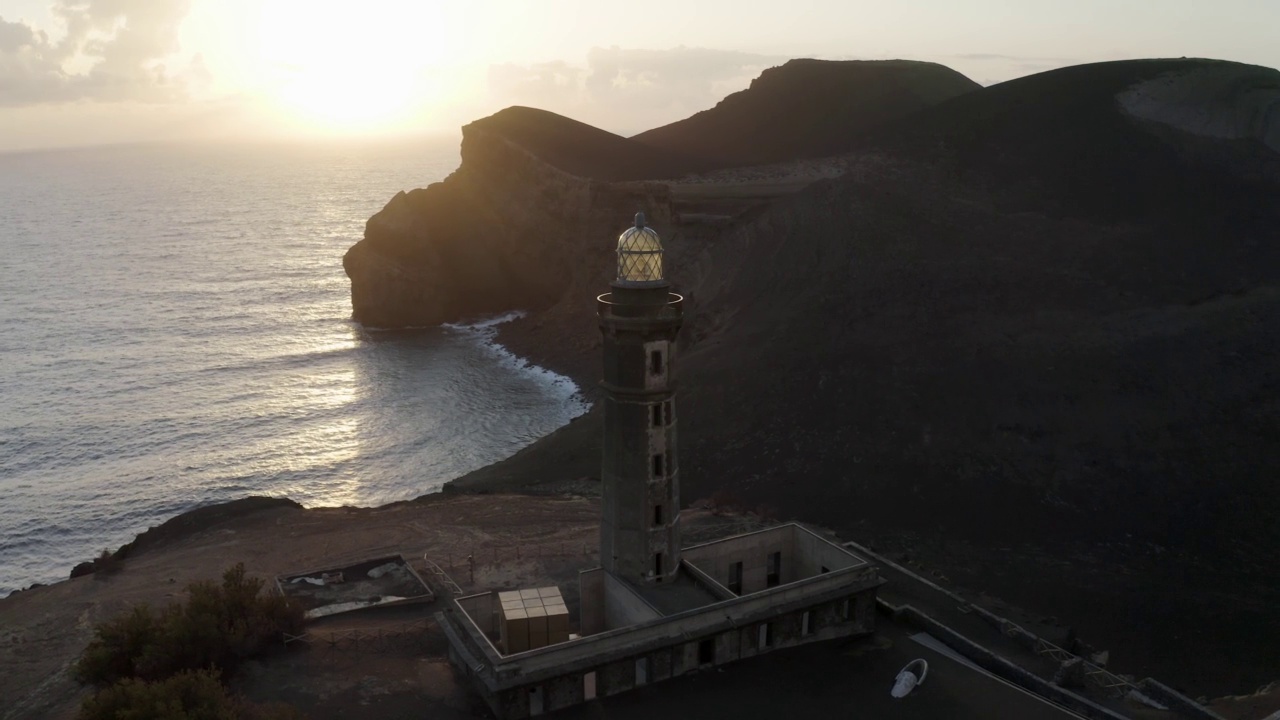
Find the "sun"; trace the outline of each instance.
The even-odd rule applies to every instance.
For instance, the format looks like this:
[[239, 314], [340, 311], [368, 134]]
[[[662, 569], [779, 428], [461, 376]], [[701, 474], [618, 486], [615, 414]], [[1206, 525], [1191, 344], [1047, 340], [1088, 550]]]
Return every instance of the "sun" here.
[[258, 44], [266, 77], [264, 83], [273, 100], [290, 118], [309, 129], [328, 132], [367, 132], [390, 129], [406, 124], [423, 106], [441, 100], [430, 96], [430, 67], [448, 56], [447, 35], [430, 3], [410, 0], [367, 0], [361, 3], [342, 4], [301, 0], [271, 0], [262, 6], [258, 24]]

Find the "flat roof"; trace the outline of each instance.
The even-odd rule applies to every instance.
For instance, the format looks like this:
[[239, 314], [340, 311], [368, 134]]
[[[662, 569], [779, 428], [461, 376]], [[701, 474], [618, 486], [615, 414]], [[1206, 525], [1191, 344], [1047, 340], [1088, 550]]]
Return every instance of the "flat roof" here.
[[433, 598], [432, 591], [402, 556], [397, 554], [369, 559], [336, 567], [282, 575], [276, 578], [277, 586], [282, 594], [301, 603], [310, 619], [371, 607], [402, 603], [427, 601]]
[[[839, 717], [872, 720], [1080, 720], [1081, 716], [916, 641], [912, 632], [882, 617], [875, 635], [854, 640], [832, 640], [784, 649], [718, 666], [715, 672], [698, 672], [558, 711], [556, 717], [585, 719], [606, 715], [612, 720], [640, 720], [654, 717], [817, 718]], [[904, 699], [893, 699], [890, 694], [896, 675], [908, 662], [923, 657], [930, 664], [925, 682]]]
[[721, 598], [716, 595], [694, 578], [679, 570], [672, 582], [650, 585], [644, 585], [628, 582], [627, 585], [663, 616], [667, 616], [721, 602]]

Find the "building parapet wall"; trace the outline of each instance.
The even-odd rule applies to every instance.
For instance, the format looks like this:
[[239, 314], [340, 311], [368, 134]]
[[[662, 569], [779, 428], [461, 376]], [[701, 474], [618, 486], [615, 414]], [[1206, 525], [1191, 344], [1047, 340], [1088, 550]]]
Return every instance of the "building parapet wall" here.
[[682, 558], [681, 565], [682, 570], [690, 575], [693, 579], [715, 595], [719, 600], [731, 600], [738, 596], [726, 588], [714, 578], [704, 572], [695, 565]]
[[1045, 680], [994, 652], [978, 644], [910, 605], [895, 607], [879, 599], [878, 604], [890, 611], [896, 619], [906, 622], [928, 632], [949, 647], [987, 671], [1067, 708], [1092, 720], [1129, 720], [1126, 717], [1066, 689]]
[[[605, 628], [609, 630], [639, 625], [662, 618], [662, 614], [627, 584], [610, 573], [605, 572], [603, 583], [603, 599]], [[583, 599], [581, 604], [585, 605], [587, 599]]]
[[1151, 698], [1172, 708], [1183, 714], [1208, 720], [1225, 720], [1222, 716], [1170, 687], [1152, 678], [1146, 678], [1138, 684], [1142, 692]]
[[613, 630], [561, 644], [502, 657], [472, 622], [456, 617], [455, 633], [460, 629], [483, 656], [481, 664], [488, 666], [477, 675], [491, 693], [577, 672], [587, 671], [606, 663], [670, 646], [675, 642], [713, 635], [721, 631], [803, 609], [809, 606], [842, 599], [874, 589], [883, 583], [873, 566], [865, 566], [825, 574], [802, 581], [661, 618], [641, 625]]
[[746, 595], [768, 588], [769, 556], [776, 553], [782, 560], [779, 569], [779, 584], [784, 585], [818, 575], [868, 565], [866, 560], [797, 523], [788, 523], [763, 530], [746, 533], [684, 548], [682, 557], [722, 585], [729, 579], [731, 565], [741, 563], [741, 594]]

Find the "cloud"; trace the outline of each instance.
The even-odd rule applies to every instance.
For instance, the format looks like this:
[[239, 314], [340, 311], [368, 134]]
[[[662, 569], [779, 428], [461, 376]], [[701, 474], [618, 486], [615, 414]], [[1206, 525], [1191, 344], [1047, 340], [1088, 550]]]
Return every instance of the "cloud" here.
[[621, 49], [613, 47], [590, 49], [587, 60], [589, 69], [586, 85], [589, 93], [596, 102], [640, 102], [663, 103], [688, 107], [701, 107], [723, 98], [725, 87], [733, 86], [736, 91], [747, 84], [765, 68], [786, 61], [786, 57], [775, 57], [739, 52], [680, 47], [670, 50]]
[[564, 61], [556, 61], [524, 65], [511, 63], [489, 66], [488, 81], [491, 92], [516, 104], [538, 104], [542, 103], [558, 105], [581, 102], [584, 92], [582, 85], [588, 72], [583, 68], [575, 67]]
[[764, 69], [786, 61], [786, 57], [683, 47], [666, 50], [591, 48], [583, 66], [561, 61], [526, 65], [509, 64], [490, 66], [488, 76], [490, 94], [502, 104], [533, 105], [605, 127], [631, 133], [670, 122], [715, 105], [728, 94], [745, 88]]
[[189, 9], [189, 0], [56, 0], [51, 12], [66, 32], [56, 40], [26, 24], [0, 19], [0, 106], [17, 106], [82, 100], [164, 102], [184, 99], [189, 81], [200, 78], [202, 64], [193, 64], [194, 75], [185, 67], [174, 73], [164, 62], [178, 51], [178, 30]]
[[1082, 61], [1071, 58], [1062, 58], [1014, 55], [991, 53], [963, 53], [950, 56], [955, 59], [974, 61], [993, 61], [1050, 66], [1058, 66], [1076, 64]]

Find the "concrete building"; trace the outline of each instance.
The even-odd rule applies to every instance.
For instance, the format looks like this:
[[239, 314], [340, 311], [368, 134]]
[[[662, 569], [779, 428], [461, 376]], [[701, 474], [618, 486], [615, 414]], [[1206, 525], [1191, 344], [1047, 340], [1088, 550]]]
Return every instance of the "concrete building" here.
[[596, 301], [603, 340], [604, 420], [600, 567], [580, 571], [577, 619], [569, 618], [570, 634], [553, 639], [548, 630], [541, 648], [510, 640], [512, 617], [523, 618], [512, 597], [486, 592], [459, 598], [437, 618], [450, 642], [450, 659], [501, 719], [530, 717], [716, 665], [807, 642], [872, 633], [874, 628], [876, 588], [883, 582], [876, 568], [863, 558], [795, 523], [688, 547], [681, 544], [675, 377], [676, 339], [682, 322], [683, 298], [672, 292], [665, 276], [661, 240], [638, 213], [635, 223], [618, 238], [616, 280]]

